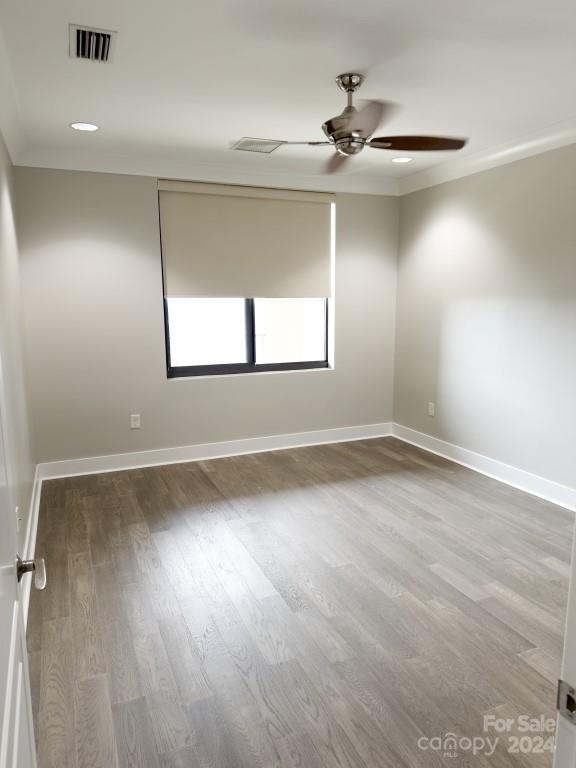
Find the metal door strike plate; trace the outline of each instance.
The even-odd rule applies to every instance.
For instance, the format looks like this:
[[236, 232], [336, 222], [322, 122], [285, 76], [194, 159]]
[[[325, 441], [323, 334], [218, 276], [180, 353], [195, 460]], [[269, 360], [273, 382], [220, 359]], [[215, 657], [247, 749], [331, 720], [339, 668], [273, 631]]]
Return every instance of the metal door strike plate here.
[[565, 681], [559, 680], [558, 684], [557, 699], [557, 709], [560, 715], [562, 716], [572, 723], [576, 725], [576, 689]]

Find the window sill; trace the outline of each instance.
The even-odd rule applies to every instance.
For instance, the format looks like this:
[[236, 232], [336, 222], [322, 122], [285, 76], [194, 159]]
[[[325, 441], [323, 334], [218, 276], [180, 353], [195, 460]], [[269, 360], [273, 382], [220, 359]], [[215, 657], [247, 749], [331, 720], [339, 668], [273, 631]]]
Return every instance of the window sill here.
[[177, 376], [167, 377], [168, 382], [193, 381], [211, 379], [220, 379], [243, 378], [247, 377], [294, 374], [302, 374], [319, 373], [334, 372], [335, 368], [332, 364], [324, 367], [301, 369], [275, 370], [265, 371], [256, 371], [235, 373], [213, 374], [209, 374], [182, 376]]

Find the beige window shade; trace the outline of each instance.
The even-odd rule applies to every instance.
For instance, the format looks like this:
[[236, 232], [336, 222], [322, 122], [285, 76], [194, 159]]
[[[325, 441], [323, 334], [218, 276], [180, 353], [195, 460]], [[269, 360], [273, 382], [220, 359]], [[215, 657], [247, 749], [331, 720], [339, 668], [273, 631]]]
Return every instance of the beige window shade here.
[[160, 216], [165, 292], [168, 297], [325, 297], [331, 293], [331, 207], [334, 197], [326, 194], [180, 182], [159, 182]]

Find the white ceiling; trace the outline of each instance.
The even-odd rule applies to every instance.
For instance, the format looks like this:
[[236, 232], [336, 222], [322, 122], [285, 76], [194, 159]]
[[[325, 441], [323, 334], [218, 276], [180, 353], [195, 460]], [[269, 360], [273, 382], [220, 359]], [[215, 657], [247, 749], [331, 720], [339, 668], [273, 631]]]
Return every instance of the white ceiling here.
[[[435, 0], [283, 0], [97, 0], [0, 0], [0, 26], [3, 38], [0, 54], [0, 122], [15, 163], [148, 174], [172, 177], [382, 193], [407, 191], [576, 139], [576, 3], [572, 0]], [[341, 111], [345, 100], [332, 81], [337, 73], [356, 69], [368, 74], [360, 96], [387, 99], [400, 105], [380, 134], [421, 133], [469, 137], [469, 144], [461, 153], [423, 153], [405, 167], [391, 163], [392, 153], [367, 149], [349, 164], [351, 170], [328, 178], [320, 173], [330, 148], [281, 147], [272, 156], [230, 151], [229, 146], [242, 136], [321, 141], [321, 122]], [[104, 65], [74, 60], [68, 57], [68, 22], [119, 31], [113, 61]], [[76, 133], [67, 126], [74, 121], [94, 121], [102, 127], [96, 134]]]

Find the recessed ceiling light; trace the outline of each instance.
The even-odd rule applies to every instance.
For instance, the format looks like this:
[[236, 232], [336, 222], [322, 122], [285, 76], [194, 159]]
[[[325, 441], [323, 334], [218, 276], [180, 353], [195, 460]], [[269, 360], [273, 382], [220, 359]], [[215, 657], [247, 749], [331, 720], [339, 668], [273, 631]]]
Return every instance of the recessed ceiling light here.
[[99, 130], [99, 126], [95, 124], [83, 122], [75, 122], [70, 124], [70, 127], [75, 130], [81, 131], [92, 132]]
[[392, 162], [402, 164], [412, 162], [413, 158], [412, 157], [404, 156], [399, 156], [401, 157], [396, 157], [392, 158]]

